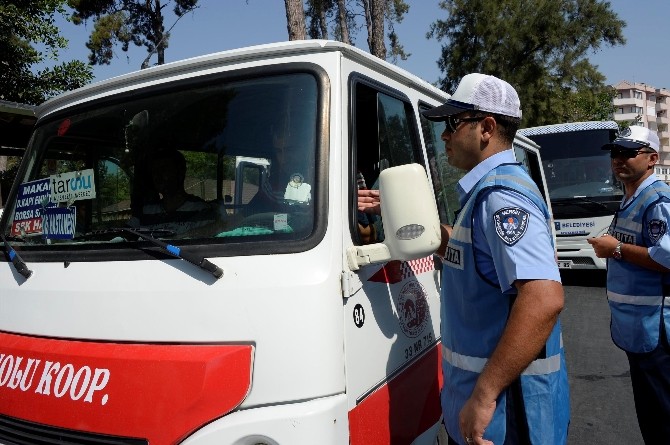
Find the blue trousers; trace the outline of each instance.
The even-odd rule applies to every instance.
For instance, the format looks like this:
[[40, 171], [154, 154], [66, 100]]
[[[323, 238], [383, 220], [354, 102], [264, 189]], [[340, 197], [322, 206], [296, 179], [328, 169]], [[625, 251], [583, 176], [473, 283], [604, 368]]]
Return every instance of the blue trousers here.
[[629, 363], [636, 411], [638, 422], [645, 444], [670, 444], [670, 347], [662, 340], [658, 347], [650, 353], [638, 354], [627, 352]]

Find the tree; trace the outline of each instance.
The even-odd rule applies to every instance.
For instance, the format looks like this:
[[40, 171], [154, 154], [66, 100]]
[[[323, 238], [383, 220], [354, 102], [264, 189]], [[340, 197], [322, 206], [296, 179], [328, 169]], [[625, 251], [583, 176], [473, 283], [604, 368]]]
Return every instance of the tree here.
[[561, 120], [567, 122], [590, 121], [602, 121], [611, 119], [614, 113], [615, 109], [613, 101], [617, 94], [616, 89], [611, 86], [606, 86], [599, 92], [583, 91], [579, 91], [569, 94], [567, 99], [566, 113], [562, 116]]
[[[94, 19], [94, 26], [86, 45], [89, 50], [89, 62], [93, 65], [110, 64], [114, 56], [114, 47], [118, 43], [123, 51], [128, 51], [131, 43], [137, 46], [144, 46], [147, 50], [148, 55], [142, 65], [142, 69], [148, 67], [151, 56], [157, 53], [157, 65], [165, 64], [165, 50], [168, 46], [170, 34], [169, 30], [165, 32], [163, 9], [172, 1], [164, 0], [67, 0], [68, 4], [74, 11], [71, 17], [74, 24], [80, 25], [90, 18]], [[173, 27], [181, 17], [197, 8], [197, 0], [172, 0], [174, 4], [173, 12], [177, 17]]]
[[405, 60], [412, 54], [405, 53], [404, 48], [400, 42], [394, 28], [394, 23], [401, 23], [405, 15], [409, 10], [409, 6], [402, 0], [386, 0], [387, 4], [386, 13], [386, 22], [389, 29], [388, 35], [391, 51], [391, 60], [395, 63], [398, 59]]
[[617, 121], [617, 123], [619, 127], [619, 131], [621, 132], [626, 129], [632, 126], [637, 125], [641, 125], [640, 123], [642, 120], [642, 115], [638, 115], [631, 121], [627, 120], [621, 121]]
[[305, 12], [303, 8], [302, 0], [285, 0], [285, 5], [287, 20], [288, 36], [290, 40], [303, 40], [306, 38], [305, 21]]
[[408, 12], [409, 6], [402, 0], [362, 0], [368, 32], [368, 44], [371, 54], [385, 60], [387, 56], [384, 31], [385, 25], [389, 27], [389, 32], [387, 36], [391, 47], [391, 58], [395, 62], [399, 56], [404, 61], [410, 55], [405, 53], [394, 28], [394, 23], [399, 23], [404, 19], [404, 14]]
[[[3, 2], [0, 6], [0, 99], [33, 105], [37, 105], [56, 94], [82, 86], [90, 82], [93, 77], [91, 67], [80, 61], [68, 61], [54, 67], [37, 69], [36, 66], [58, 58], [58, 51], [67, 47], [68, 41], [62, 37], [54, 23], [56, 14], [65, 14], [64, 6], [65, 0], [22, 0], [24, 1]], [[39, 51], [32, 46], [39, 43], [45, 50]]]
[[[404, 0], [346, 0], [306, 0], [303, 12], [307, 23], [307, 34], [311, 38], [325, 39], [329, 38], [329, 27], [335, 39], [348, 44], [353, 44], [351, 36], [355, 34], [359, 27], [357, 18], [363, 21], [367, 32], [367, 40], [370, 53], [382, 59], [386, 60], [388, 56], [386, 44], [387, 39], [390, 46], [390, 58], [395, 62], [399, 58], [405, 60], [410, 54], [406, 54], [394, 29], [394, 24], [402, 21], [409, 8]], [[302, 0], [285, 0], [289, 25], [289, 40], [294, 40], [291, 33], [298, 33], [297, 29], [292, 31], [288, 8], [302, 9]], [[296, 22], [295, 27], [300, 28], [300, 23]], [[385, 35], [385, 26], [390, 31]], [[298, 10], [292, 13], [299, 15]]]
[[354, 22], [353, 15], [348, 12], [346, 8], [345, 0], [337, 0], [337, 21], [336, 30], [335, 34], [339, 40], [346, 44], [351, 44], [350, 36], [349, 31]]
[[485, 0], [441, 0], [440, 7], [448, 12], [448, 18], [433, 23], [426, 37], [446, 41], [438, 65], [445, 77], [439, 80], [441, 88], [452, 92], [463, 75], [472, 72], [482, 72], [497, 76], [510, 82], [519, 91], [523, 112], [523, 125], [530, 126], [549, 124], [560, 122], [570, 115], [570, 96], [575, 93], [583, 95], [588, 102], [597, 102], [597, 96], [605, 91], [604, 76], [587, 59], [589, 52], [598, 50], [602, 44], [613, 45], [626, 43], [621, 30], [626, 26], [610, 8], [610, 2], [599, 0], [500, 0], [496, 2]]
[[369, 49], [371, 54], [385, 60], [386, 58], [386, 49], [384, 39], [384, 19], [386, 10], [387, 2], [386, 0], [363, 0], [368, 35], [367, 39]]
[[[307, 33], [311, 38], [318, 39], [328, 39], [328, 15], [335, 9], [336, 5], [334, 0], [307, 0], [306, 9], [302, 17], [306, 16], [310, 17], [309, 26]], [[296, 7], [302, 8], [301, 2], [297, 1]]]

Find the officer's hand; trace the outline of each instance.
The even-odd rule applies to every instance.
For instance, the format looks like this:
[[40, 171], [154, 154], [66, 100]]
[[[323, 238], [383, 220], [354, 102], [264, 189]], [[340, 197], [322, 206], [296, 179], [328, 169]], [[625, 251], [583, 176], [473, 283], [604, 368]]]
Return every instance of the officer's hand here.
[[381, 214], [381, 204], [378, 190], [360, 189], [359, 188], [358, 193], [357, 206], [358, 210], [367, 213], [377, 214]]
[[479, 400], [475, 397], [471, 396], [466, 402], [459, 415], [459, 424], [461, 432], [468, 445], [474, 444], [479, 445], [493, 445], [493, 442], [483, 438], [484, 431], [491, 421], [496, 407], [496, 401], [484, 402]]
[[593, 247], [595, 253], [597, 257], [602, 258], [607, 258], [611, 257], [618, 243], [618, 240], [610, 235], [606, 234], [599, 237], [591, 238], [587, 240]]

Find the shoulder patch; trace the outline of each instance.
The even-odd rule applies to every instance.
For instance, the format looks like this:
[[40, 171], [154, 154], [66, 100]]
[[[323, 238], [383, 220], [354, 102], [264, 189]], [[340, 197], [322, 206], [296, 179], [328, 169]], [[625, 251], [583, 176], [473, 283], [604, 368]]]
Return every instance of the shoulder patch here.
[[652, 219], [654, 220], [649, 221], [647, 225], [648, 235], [651, 241], [655, 243], [666, 233], [667, 225], [665, 221], [657, 219]]
[[529, 213], [521, 208], [516, 207], [514, 208], [504, 208], [499, 210], [493, 215], [495, 230], [499, 237], [508, 245], [513, 245], [521, 239], [526, 232], [528, 225]]

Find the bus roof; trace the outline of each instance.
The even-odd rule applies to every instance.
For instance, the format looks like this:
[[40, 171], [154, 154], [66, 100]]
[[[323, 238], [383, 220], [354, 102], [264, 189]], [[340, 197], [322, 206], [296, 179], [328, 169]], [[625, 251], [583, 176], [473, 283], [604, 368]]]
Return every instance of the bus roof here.
[[300, 55], [310, 55], [337, 52], [363, 65], [386, 75], [440, 101], [445, 101], [451, 96], [435, 86], [403, 69], [376, 57], [358, 48], [336, 41], [312, 39], [314, 40], [286, 41], [234, 49], [177, 61], [140, 70], [84, 86], [78, 89], [63, 93], [41, 104], [36, 110], [36, 115], [40, 118], [63, 107], [89, 100], [93, 98], [106, 96], [150, 83], [156, 84], [180, 78], [191, 77], [205, 73], [230, 68], [236, 65], [251, 66], [264, 66], [271, 60], [273, 64], [279, 58]]
[[526, 128], [518, 130], [516, 133], [527, 137], [530, 136], [547, 134], [594, 130], [619, 130], [618, 124], [614, 121], [587, 121], [585, 122], [574, 122]]

